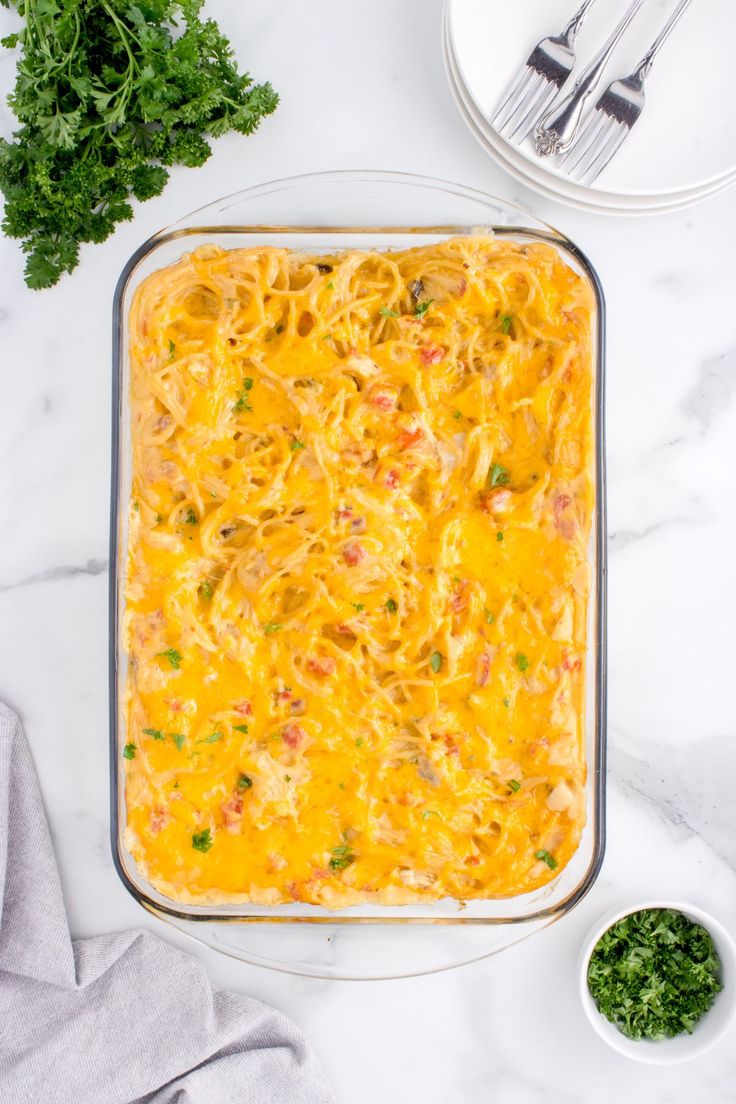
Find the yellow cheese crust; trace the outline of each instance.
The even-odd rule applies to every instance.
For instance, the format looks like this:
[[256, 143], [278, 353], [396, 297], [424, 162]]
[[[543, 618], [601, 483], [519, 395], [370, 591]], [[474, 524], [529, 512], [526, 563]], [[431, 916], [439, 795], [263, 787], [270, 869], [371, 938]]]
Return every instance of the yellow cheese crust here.
[[192, 902], [306, 902], [325, 906], [500, 897], [530, 891], [554, 877], [576, 851], [585, 817], [584, 688], [592, 488], [591, 333], [594, 306], [589, 287], [553, 247], [472, 236], [399, 252], [349, 252], [317, 257], [270, 247], [228, 250], [207, 246], [146, 279], [136, 292], [130, 322], [133, 475], [123, 629], [129, 661], [125, 758], [128, 847], [148, 880], [172, 899]]

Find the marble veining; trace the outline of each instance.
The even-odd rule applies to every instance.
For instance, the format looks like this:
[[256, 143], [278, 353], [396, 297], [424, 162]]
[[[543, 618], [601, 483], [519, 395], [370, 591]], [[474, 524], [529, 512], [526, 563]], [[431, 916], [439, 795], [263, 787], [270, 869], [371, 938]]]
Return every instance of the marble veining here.
[[[588, 928], [607, 907], [657, 895], [693, 899], [736, 930], [736, 723], [733, 702], [734, 549], [736, 545], [736, 312], [734, 190], [687, 211], [631, 222], [572, 211], [527, 191], [486, 158], [461, 121], [445, 83], [440, 50], [441, 0], [378, 0], [373, 4], [253, 0], [247, 5], [207, 0], [207, 10], [225, 26], [243, 63], [257, 79], [271, 79], [282, 95], [282, 106], [254, 137], [225, 136], [201, 170], [177, 169], [164, 195], [146, 204], [104, 245], [84, 248], [81, 268], [52, 292], [30, 293], [21, 282], [22, 258], [14, 242], [0, 241], [0, 696], [21, 713], [35, 757], [62, 873], [72, 932], [77, 936], [135, 926], [148, 927], [201, 957], [216, 983], [247, 991], [293, 1015], [313, 1041], [343, 1104], [488, 1104], [692, 1104], [736, 1103], [736, 1051], [733, 1034], [705, 1058], [676, 1069], [639, 1068], [605, 1048], [583, 1019], [575, 989], [576, 956]], [[527, 206], [575, 239], [600, 272], [608, 304], [607, 416], [610, 554], [608, 846], [602, 873], [592, 892], [566, 919], [492, 959], [443, 974], [394, 982], [354, 983], [295, 977], [249, 966], [199, 945], [142, 910], [122, 887], [110, 861], [107, 774], [107, 559], [110, 432], [110, 310], [116, 277], [131, 252], [152, 232], [221, 195], [263, 180], [332, 168], [398, 169], [459, 180]], [[344, 955], [351, 937], [336, 928], [325, 934], [324, 957]], [[0, 87], [10, 86], [14, 59], [0, 54]], [[0, 35], [16, 23], [11, 13], [0, 7]], [[8, 134], [13, 120], [0, 102], [0, 132]]]

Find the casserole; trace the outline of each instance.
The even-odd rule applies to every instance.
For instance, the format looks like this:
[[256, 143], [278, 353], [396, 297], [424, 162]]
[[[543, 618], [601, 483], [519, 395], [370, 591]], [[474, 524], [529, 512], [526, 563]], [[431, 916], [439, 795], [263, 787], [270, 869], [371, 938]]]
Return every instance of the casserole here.
[[[225, 249], [270, 246], [321, 253], [360, 248], [383, 250], [445, 242], [450, 238], [490, 230], [498, 241], [549, 244], [587, 282], [594, 305], [591, 416], [594, 451], [594, 498], [590, 545], [593, 583], [588, 611], [585, 736], [587, 772], [584, 794], [586, 822], [578, 849], [558, 876], [531, 891], [506, 898], [459, 901], [447, 898], [428, 904], [416, 900], [403, 905], [358, 904], [339, 912], [340, 924], [423, 922], [466, 925], [501, 925], [547, 922], [572, 908], [595, 880], [603, 854], [605, 723], [605, 631], [603, 412], [603, 299], [598, 280], [585, 258], [568, 240], [515, 209], [458, 186], [378, 174], [337, 174], [304, 180], [278, 182], [220, 203], [192, 225], [163, 232], [139, 249], [124, 270], [117, 289], [114, 312], [114, 389], [111, 560], [111, 771], [113, 851], [117, 868], [126, 886], [147, 908], [187, 920], [222, 921], [303, 920], [333, 924], [336, 918], [323, 907], [298, 901], [270, 906], [266, 904], [178, 901], [154, 888], [134, 863], [125, 841], [126, 816], [121, 753], [127, 742], [123, 691], [127, 661], [122, 647], [123, 591], [131, 477], [128, 345], [130, 338], [127, 321], [135, 290], [150, 273], [180, 258], [183, 251], [214, 245]], [[368, 183], [376, 217], [374, 226], [359, 226], [350, 202], [345, 205], [341, 228], [287, 225], [282, 215], [306, 185], [311, 202], [334, 210], [333, 198], [348, 181]], [[258, 214], [243, 216], [244, 205], [255, 205]], [[440, 219], [442, 211], [461, 217]]]

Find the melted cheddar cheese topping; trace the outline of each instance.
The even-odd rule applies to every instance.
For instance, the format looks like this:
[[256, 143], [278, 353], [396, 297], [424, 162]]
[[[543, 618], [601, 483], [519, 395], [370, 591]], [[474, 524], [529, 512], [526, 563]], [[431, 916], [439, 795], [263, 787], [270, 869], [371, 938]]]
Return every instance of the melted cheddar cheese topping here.
[[593, 304], [587, 283], [547, 244], [519, 244], [478, 235], [398, 252], [354, 252], [314, 256], [270, 247], [227, 250], [207, 245], [146, 279], [135, 293], [130, 330], [133, 473], [124, 631], [128, 656], [126, 769], [127, 845], [150, 882], [174, 900], [344, 905], [495, 897], [528, 892], [554, 877], [576, 850], [584, 821], [584, 687], [592, 489], [591, 342]]

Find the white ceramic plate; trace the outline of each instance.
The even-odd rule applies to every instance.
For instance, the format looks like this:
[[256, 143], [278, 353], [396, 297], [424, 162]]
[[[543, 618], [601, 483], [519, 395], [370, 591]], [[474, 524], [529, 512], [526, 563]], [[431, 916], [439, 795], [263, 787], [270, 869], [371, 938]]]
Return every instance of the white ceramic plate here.
[[444, 59], [451, 90], [464, 120], [476, 139], [489, 154], [518, 180], [549, 198], [556, 199], [576, 208], [610, 214], [654, 214], [681, 209], [716, 194], [732, 184], [736, 179], [736, 169], [707, 186], [702, 186], [659, 197], [647, 196], [622, 196], [582, 187], [557, 175], [546, 172], [542, 167], [520, 156], [516, 149], [499, 138], [481, 113], [464, 86], [452, 52], [447, 27], [444, 33]]
[[[657, 204], [721, 184], [736, 173], [736, 113], [733, 109], [732, 72], [736, 46], [736, 17], [732, 0], [699, 0], [686, 13], [660, 54], [647, 84], [647, 109], [611, 164], [587, 192], [623, 201], [638, 197]], [[575, 0], [528, 0], [511, 6], [498, 0], [448, 0], [447, 11], [450, 44], [461, 80], [486, 126], [503, 94], [534, 44], [546, 34], [559, 32], [576, 7]], [[629, 72], [643, 55], [674, 6], [674, 0], [651, 0], [637, 15], [610, 61], [603, 84]], [[608, 1], [594, 5], [577, 41], [578, 60], [584, 63], [602, 44], [624, 3], [614, 6]], [[569, 187], [571, 183], [548, 161], [537, 158], [530, 140], [521, 147], [511, 147], [496, 135], [496, 140], [532, 169], [544, 166], [544, 176]]]

